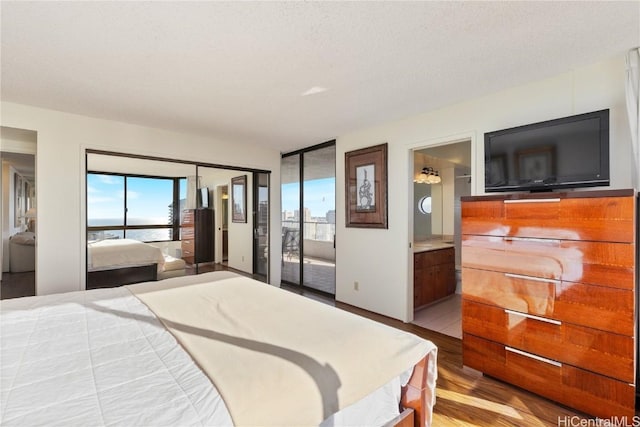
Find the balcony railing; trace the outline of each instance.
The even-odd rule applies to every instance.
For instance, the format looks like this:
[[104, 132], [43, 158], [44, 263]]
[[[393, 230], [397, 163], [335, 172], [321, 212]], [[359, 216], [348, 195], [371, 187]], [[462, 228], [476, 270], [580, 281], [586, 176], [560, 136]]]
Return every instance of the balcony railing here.
[[332, 263], [335, 263], [335, 249], [334, 245], [335, 225], [331, 223], [303, 222], [304, 231], [303, 236], [300, 236], [298, 221], [282, 221], [282, 251], [283, 259], [287, 261], [299, 259], [300, 251], [300, 239], [304, 239], [304, 255], [305, 259], [312, 258]]
[[[326, 241], [333, 242], [335, 234], [335, 223], [305, 222], [303, 224], [303, 239], [307, 240]], [[299, 221], [282, 220], [282, 226], [283, 230], [290, 229], [299, 229]]]

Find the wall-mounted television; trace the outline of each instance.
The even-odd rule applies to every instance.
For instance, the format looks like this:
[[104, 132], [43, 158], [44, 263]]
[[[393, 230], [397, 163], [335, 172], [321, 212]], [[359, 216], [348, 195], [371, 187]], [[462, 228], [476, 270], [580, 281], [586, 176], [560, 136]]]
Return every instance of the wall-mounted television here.
[[209, 208], [210, 205], [209, 200], [209, 191], [208, 187], [203, 187], [199, 189], [198, 196], [198, 204], [199, 208], [205, 208], [203, 209]]
[[580, 187], [609, 186], [609, 109], [597, 111], [485, 133], [485, 192], [532, 191], [551, 191], [557, 189]]

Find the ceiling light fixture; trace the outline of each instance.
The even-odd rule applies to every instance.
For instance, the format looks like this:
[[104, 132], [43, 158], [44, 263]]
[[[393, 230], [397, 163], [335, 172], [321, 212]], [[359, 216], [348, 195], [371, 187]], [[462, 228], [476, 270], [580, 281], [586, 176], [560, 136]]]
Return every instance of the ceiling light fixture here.
[[324, 92], [328, 90], [327, 88], [316, 86], [314, 86], [309, 89], [301, 94], [301, 96], [305, 96], [312, 95]]
[[414, 178], [414, 183], [427, 184], [436, 184], [441, 182], [441, 178], [438, 171], [431, 167], [423, 167], [421, 172]]

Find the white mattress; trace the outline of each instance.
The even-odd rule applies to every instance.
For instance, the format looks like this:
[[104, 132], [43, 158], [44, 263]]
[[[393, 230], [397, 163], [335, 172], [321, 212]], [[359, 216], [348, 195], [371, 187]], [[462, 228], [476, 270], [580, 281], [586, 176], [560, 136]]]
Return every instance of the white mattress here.
[[100, 241], [88, 243], [87, 262], [87, 267], [88, 271], [97, 271], [101, 270], [157, 264], [159, 272], [163, 271], [163, 267], [165, 260], [164, 256], [160, 248], [132, 239], [108, 239]]
[[[171, 335], [160, 323], [152, 312], [125, 288], [113, 288], [0, 301], [0, 425], [65, 425], [185, 426], [190, 425], [230, 426], [232, 422], [225, 405], [214, 386]], [[326, 420], [322, 425], [381, 425], [397, 415], [401, 383], [407, 383], [411, 370], [397, 378], [368, 397]]]

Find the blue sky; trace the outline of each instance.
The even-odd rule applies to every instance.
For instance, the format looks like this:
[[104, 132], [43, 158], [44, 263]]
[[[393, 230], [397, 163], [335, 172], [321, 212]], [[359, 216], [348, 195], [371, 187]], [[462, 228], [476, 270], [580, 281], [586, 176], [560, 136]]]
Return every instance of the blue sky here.
[[[135, 178], [129, 177], [128, 182], [128, 198], [129, 218], [146, 218], [154, 220], [146, 223], [163, 224], [168, 218], [168, 206], [171, 202], [172, 188], [172, 180], [166, 180]], [[90, 174], [87, 176], [88, 214], [89, 220], [96, 219], [118, 218], [122, 219], [124, 210], [124, 177], [109, 175]], [[335, 177], [326, 179], [310, 180], [305, 182], [305, 201], [304, 206], [311, 210], [311, 215], [315, 217], [324, 217], [328, 211], [335, 210]], [[298, 183], [282, 185], [282, 210], [294, 211], [299, 209], [299, 187]], [[182, 181], [181, 194], [186, 194], [186, 180]]]
[[[150, 220], [145, 223], [163, 224], [168, 220], [169, 205], [172, 201], [173, 187], [172, 180], [136, 178], [129, 177], [127, 181], [129, 218], [146, 218]], [[124, 176], [89, 174], [87, 178], [87, 194], [88, 216], [89, 220], [96, 219], [117, 218], [122, 220], [124, 211]]]
[[[324, 217], [328, 211], [335, 210], [335, 178], [326, 178], [324, 179], [304, 181], [304, 188], [305, 194], [304, 207], [309, 208], [313, 217]], [[299, 183], [282, 184], [282, 210], [294, 211], [299, 209]]]

